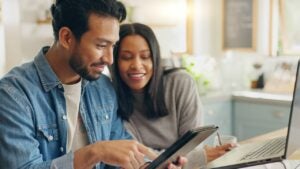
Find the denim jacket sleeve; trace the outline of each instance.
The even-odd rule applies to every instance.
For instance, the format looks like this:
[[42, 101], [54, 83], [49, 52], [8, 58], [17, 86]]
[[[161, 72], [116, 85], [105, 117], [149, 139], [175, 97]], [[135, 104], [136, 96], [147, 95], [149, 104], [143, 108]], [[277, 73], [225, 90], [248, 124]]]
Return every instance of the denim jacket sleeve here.
[[[115, 106], [115, 108], [114, 112], [115, 112], [113, 117], [114, 125], [112, 125], [111, 135], [110, 136], [110, 140], [116, 140], [121, 138], [124, 139], [129, 139], [129, 140], [133, 139], [133, 138], [125, 128], [122, 120], [117, 114], [117, 107], [119, 106]], [[117, 101], [116, 102], [117, 104]]]
[[32, 113], [32, 108], [25, 96], [17, 88], [7, 84], [1, 84], [0, 89], [0, 98], [1, 96], [0, 110], [0, 168], [8, 168], [12, 169], [17, 168], [35, 169], [36, 168], [40, 169], [59, 168], [69, 169], [73, 168], [73, 153], [70, 153], [55, 159], [52, 161], [47, 161], [43, 160], [43, 156], [40, 152], [39, 147], [39, 143], [35, 137], [36, 136], [35, 121], [36, 120]]

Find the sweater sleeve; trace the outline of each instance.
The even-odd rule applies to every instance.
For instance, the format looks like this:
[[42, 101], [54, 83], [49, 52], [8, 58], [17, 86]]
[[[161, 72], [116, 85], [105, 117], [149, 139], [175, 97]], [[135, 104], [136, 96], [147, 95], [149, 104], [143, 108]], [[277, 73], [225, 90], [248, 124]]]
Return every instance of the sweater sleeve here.
[[[175, 99], [173, 105], [177, 105], [176, 108], [178, 123], [178, 133], [180, 137], [188, 130], [202, 125], [202, 118], [203, 108], [198, 91], [196, 84], [193, 78], [184, 71], [178, 71], [178, 72], [170, 74], [166, 82], [167, 91], [171, 93], [175, 93]], [[206, 168], [207, 159], [205, 151], [200, 144], [199, 146], [192, 151], [186, 156], [188, 159], [188, 163], [184, 167], [185, 169], [194, 168]], [[171, 103], [166, 103], [169, 104]]]
[[[202, 125], [202, 117], [203, 109], [195, 82], [193, 78], [188, 74], [184, 71], [178, 71], [169, 75], [166, 81], [166, 95], [168, 96], [173, 95], [170, 98], [169, 96], [167, 104], [170, 109], [172, 106], [172, 110], [176, 110], [177, 114], [178, 132], [179, 137], [183, 135], [186, 131]], [[169, 100], [174, 99], [171, 101]]]

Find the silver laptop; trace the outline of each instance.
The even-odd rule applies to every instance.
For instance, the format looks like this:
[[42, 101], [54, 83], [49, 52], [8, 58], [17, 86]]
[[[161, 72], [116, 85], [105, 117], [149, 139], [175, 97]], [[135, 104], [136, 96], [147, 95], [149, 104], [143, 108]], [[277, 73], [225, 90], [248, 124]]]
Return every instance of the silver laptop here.
[[209, 168], [228, 169], [238, 168], [245, 167], [262, 164], [273, 162], [277, 162], [287, 158], [295, 151], [300, 148], [300, 122], [299, 124], [300, 117], [300, 82], [298, 82], [300, 77], [299, 69], [300, 61], [298, 62], [297, 70], [292, 102], [290, 112], [289, 122], [286, 136], [282, 137], [274, 138], [269, 140], [241, 145], [235, 148], [219, 158], [209, 163], [207, 167]]

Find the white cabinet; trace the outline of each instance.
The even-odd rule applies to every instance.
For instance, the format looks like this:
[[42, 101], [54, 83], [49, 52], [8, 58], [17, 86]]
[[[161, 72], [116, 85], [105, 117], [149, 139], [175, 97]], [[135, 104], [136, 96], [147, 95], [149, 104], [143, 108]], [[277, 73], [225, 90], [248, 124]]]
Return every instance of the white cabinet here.
[[233, 98], [233, 123], [234, 121], [233, 129], [234, 135], [236, 135], [240, 141], [268, 132], [286, 127], [287, 127], [289, 118], [290, 108], [290, 102], [286, 101], [279, 102], [281, 101], [264, 100], [260, 99], [260, 100], [248, 98], [249, 99], [243, 99]]

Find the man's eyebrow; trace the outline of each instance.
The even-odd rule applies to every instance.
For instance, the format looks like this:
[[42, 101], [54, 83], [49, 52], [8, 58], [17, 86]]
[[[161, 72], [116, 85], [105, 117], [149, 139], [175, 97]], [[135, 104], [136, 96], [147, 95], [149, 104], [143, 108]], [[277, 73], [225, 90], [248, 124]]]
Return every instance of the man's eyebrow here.
[[110, 40], [102, 38], [96, 38], [96, 42], [101, 42], [101, 43], [105, 42], [106, 43], [113, 44], [115, 43]]
[[[143, 49], [145, 50], [141, 50], [138, 52], [147, 53], [151, 53], [150, 49]], [[126, 52], [130, 53], [132, 52], [128, 49], [121, 49], [121, 52]]]

